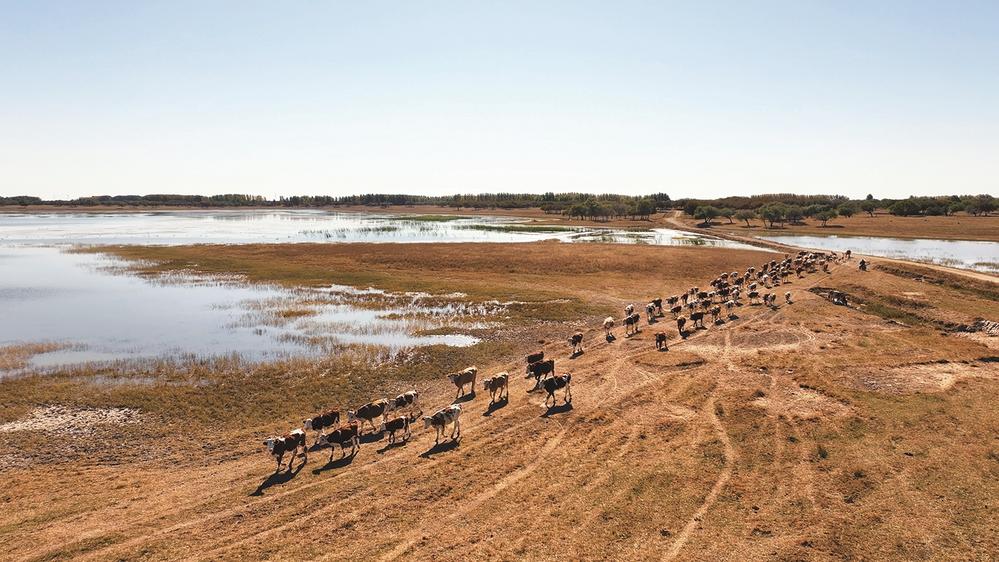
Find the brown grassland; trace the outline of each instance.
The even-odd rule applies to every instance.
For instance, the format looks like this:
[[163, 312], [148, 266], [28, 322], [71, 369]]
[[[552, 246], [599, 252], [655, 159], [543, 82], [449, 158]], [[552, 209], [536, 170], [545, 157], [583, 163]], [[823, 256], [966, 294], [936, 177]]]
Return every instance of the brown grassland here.
[[[532, 244], [390, 244], [115, 247], [107, 251], [136, 260], [143, 276], [173, 271], [244, 275], [249, 281], [320, 287], [333, 283], [435, 293], [463, 292], [469, 301], [515, 301], [503, 326], [478, 332], [484, 342], [470, 348], [428, 347], [402, 361], [376, 367], [346, 356], [253, 365], [230, 359], [177, 364], [94, 367], [0, 380], [0, 535], [6, 560], [225, 560], [248, 559], [629, 560], [987, 560], [999, 553], [999, 531], [995, 524], [999, 486], [999, 338], [967, 331], [978, 319], [999, 320], [996, 282], [876, 259], [866, 274], [849, 261], [775, 289], [793, 292], [794, 304], [738, 307], [736, 317], [680, 340], [669, 315], [629, 339], [618, 326], [616, 342], [605, 342], [598, 321], [626, 305], [705, 285], [719, 273], [762, 263], [776, 254], [721, 249], [540, 243]], [[512, 374], [509, 402], [489, 408], [485, 391], [463, 402], [462, 439], [436, 447], [422, 423], [409, 443], [392, 446], [379, 436], [366, 436], [358, 456], [327, 464], [328, 450], [315, 450], [291, 472], [273, 475], [274, 461], [263, 451], [262, 438], [289, 430], [320, 408], [350, 406], [417, 386], [426, 413], [451, 401], [455, 391], [442, 375], [472, 363], [482, 377], [505, 369]], [[548, 410], [523, 377], [523, 355], [537, 348], [556, 358], [558, 371], [573, 373], [573, 404]], [[54, 404], [76, 417], [108, 407], [140, 416], [136, 423], [99, 425], [85, 432], [11, 430], [18, 421]], [[565, 336], [583, 329], [585, 353], [570, 359]], [[851, 307], [835, 306], [819, 295], [830, 288], [850, 294]], [[670, 334], [670, 352], [656, 352], [652, 341], [660, 329]], [[7, 351], [19, 361], [32, 350]]]

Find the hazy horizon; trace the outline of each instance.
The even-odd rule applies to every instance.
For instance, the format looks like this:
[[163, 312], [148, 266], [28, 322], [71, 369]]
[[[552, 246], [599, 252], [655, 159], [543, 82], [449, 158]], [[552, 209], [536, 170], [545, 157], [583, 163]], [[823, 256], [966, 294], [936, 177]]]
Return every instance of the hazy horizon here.
[[295, 5], [281, 6], [260, 2], [60, 2], [4, 3], [0, 32], [0, 71], [6, 80], [0, 98], [0, 194], [66, 199], [92, 195], [245, 193], [266, 196], [404, 193], [427, 195], [486, 192], [668, 193], [672, 198], [787, 193], [900, 198], [915, 195], [999, 193], [999, 3], [977, 2], [943, 5], [921, 2], [789, 2], [686, 4], [667, 2], [573, 2], [478, 4], [463, 2]]

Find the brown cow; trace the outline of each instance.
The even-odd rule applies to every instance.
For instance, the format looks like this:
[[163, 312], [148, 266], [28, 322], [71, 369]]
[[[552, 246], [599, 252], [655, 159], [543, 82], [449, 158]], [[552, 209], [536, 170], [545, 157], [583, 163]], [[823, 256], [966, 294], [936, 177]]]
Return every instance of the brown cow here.
[[[380, 399], [361, 406], [355, 410], [348, 410], [348, 423], [359, 423], [364, 424], [359, 420], [366, 420], [371, 426], [373, 431], [378, 431], [373, 421], [376, 418], [383, 418], [388, 408], [388, 401], [384, 399]], [[363, 433], [363, 426], [362, 429], [360, 433]]]
[[504, 400], [504, 390], [506, 393], [506, 399], [509, 400], [508, 382], [509, 378], [508, 373], [502, 372], [483, 380], [483, 389], [490, 392], [490, 405], [496, 402], [495, 397], [498, 392], [501, 400]]
[[464, 390], [465, 384], [470, 385], [470, 392], [474, 394], [474, 388], [477, 372], [477, 368], [473, 366], [466, 369], [458, 373], [448, 375], [449, 380], [457, 387], [456, 399], [465, 394]]
[[583, 334], [581, 332], [577, 332], [567, 339], [569, 344], [572, 348], [572, 354], [575, 355], [578, 353], [583, 353], [582, 342], [583, 338]]
[[655, 339], [656, 349], [659, 350], [663, 350], [668, 351], [667, 336], [666, 332], [659, 332], [655, 334], [656, 341]]

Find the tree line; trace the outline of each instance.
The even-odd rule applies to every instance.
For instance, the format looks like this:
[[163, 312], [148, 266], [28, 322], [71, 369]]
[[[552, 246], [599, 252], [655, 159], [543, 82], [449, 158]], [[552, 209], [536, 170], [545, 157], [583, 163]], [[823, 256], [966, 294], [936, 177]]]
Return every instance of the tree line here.
[[871, 195], [861, 200], [853, 200], [839, 196], [770, 195], [751, 197], [734, 197], [711, 200], [684, 199], [677, 201], [686, 214], [700, 220], [704, 225], [719, 217], [727, 218], [729, 222], [744, 221], [748, 227], [750, 220], [759, 219], [772, 228], [786, 224], [800, 224], [804, 218], [818, 219], [825, 227], [828, 222], [840, 216], [848, 218], [859, 213], [866, 213], [873, 218], [880, 208], [896, 216], [948, 216], [961, 211], [974, 216], [988, 215], [999, 208], [995, 197], [984, 194], [976, 195], [925, 197], [913, 197], [897, 200], [887, 199], [877, 200]]

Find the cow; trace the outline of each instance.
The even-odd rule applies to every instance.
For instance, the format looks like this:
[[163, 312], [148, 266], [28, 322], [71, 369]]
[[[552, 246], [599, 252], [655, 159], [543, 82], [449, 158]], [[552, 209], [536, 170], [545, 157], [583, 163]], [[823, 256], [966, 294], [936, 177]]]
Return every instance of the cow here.
[[848, 249], [848, 250], [845, 251], [845, 260], [850, 260], [852, 255], [852, 251]]
[[276, 458], [277, 466], [275, 473], [280, 472], [282, 466], [285, 453], [292, 453], [288, 463], [288, 470], [290, 471], [295, 458], [298, 454], [299, 449], [301, 449], [301, 453], [306, 463], [308, 450], [306, 446], [306, 435], [304, 431], [300, 429], [296, 429], [285, 435], [280, 437], [273, 436], [264, 440], [263, 443], [271, 454]]
[[330, 448], [330, 456], [328, 462], [332, 462], [336, 446], [339, 446], [341, 451], [341, 458], [345, 457], [346, 444], [350, 443], [352, 456], [359, 450], [360, 446], [359, 438], [360, 430], [356, 423], [351, 423], [345, 426], [322, 436], [319, 444], [329, 444]]
[[424, 428], [434, 427], [436, 431], [435, 445], [439, 444], [439, 442], [447, 425], [453, 425], [451, 436], [452, 441], [456, 438], [456, 432], [459, 439], [460, 437], [460, 421], [461, 407], [457, 404], [453, 404], [440, 410], [431, 416], [423, 416]]
[[658, 315], [661, 316], [663, 315], [663, 306], [662, 308], [663, 298], [656, 298], [651, 301], [651, 304], [655, 306]]
[[668, 297], [666, 303], [667, 301], [668, 306], [672, 307], [676, 305], [680, 298], [677, 294], [672, 296]]
[[792, 293], [789, 291], [785, 293], [785, 300], [786, 304], [792, 304]]
[[753, 304], [755, 300], [759, 299], [760, 297], [759, 292], [754, 290], [755, 291], [750, 291], [748, 294], [750, 304]]
[[732, 316], [733, 312], [732, 312], [736, 304], [734, 300], [729, 300], [724, 303], [727, 312], [730, 317]]
[[545, 380], [543, 384], [547, 395], [545, 399], [545, 406], [548, 406], [549, 398], [552, 402], [553, 407], [557, 401], [555, 393], [558, 389], [565, 388], [564, 403], [568, 404], [572, 399], [570, 386], [571, 380], [571, 374], [562, 374], [564, 375], [554, 376]]
[[624, 308], [625, 316], [629, 316], [634, 313], [634, 306], [633, 304], [629, 304]]
[[721, 312], [721, 308], [719, 305], [715, 305], [710, 309], [710, 313], [712, 316], [713, 322], [718, 323]]
[[647, 320], [649, 324], [655, 323], [656, 313], [656, 306], [652, 303], [646, 304], [646, 310]]
[[319, 443], [319, 437], [323, 434], [325, 429], [330, 429], [336, 427], [340, 421], [340, 413], [336, 409], [318, 414], [310, 418], [303, 420], [303, 429], [306, 431], [315, 431], [316, 435], [314, 441], [314, 445]]
[[605, 336], [607, 340], [615, 339], [612, 333], [612, 329], [615, 324], [613, 317], [607, 317], [603, 322], [603, 327], [605, 331]]
[[470, 386], [470, 392], [474, 394], [474, 388], [477, 372], [477, 368], [473, 366], [466, 369], [458, 373], [448, 375], [449, 380], [457, 387], [456, 399], [459, 397], [464, 395], [464, 388], [466, 384]]
[[528, 369], [528, 377], [533, 375], [536, 381], [535, 388], [539, 387], [542, 376], [549, 374], [554, 374], [555, 370], [555, 362], [553, 358], [545, 361], [541, 361], [531, 364]]
[[363, 405], [354, 410], [348, 410], [348, 423], [359, 423], [361, 427], [358, 434], [363, 433], [363, 423], [361, 420], [367, 421], [371, 426], [373, 431], [378, 431], [373, 420], [376, 418], [383, 418], [388, 408], [388, 401], [385, 399], [380, 399]]
[[411, 424], [417, 420], [422, 415], [422, 411], [416, 413], [412, 413], [394, 418], [383, 423], [382, 428], [382, 432], [388, 432], [388, 444], [393, 444], [396, 442], [395, 433], [402, 430], [402, 439], [405, 443], [411, 435]]
[[703, 322], [704, 312], [699, 311], [691, 313], [690, 318], [692, 323], [695, 328], [699, 326], [703, 328]]
[[688, 320], [684, 317], [678, 317], [676, 323], [677, 321], [677, 327], [679, 332], [682, 337], [684, 333], [684, 327], [687, 321]]
[[673, 315], [674, 319], [678, 318], [680, 314], [681, 314], [683, 310], [683, 306], [681, 305], [675, 305], [671, 307], [670, 311]]
[[538, 351], [527, 355], [525, 359], [527, 365], [540, 361], [544, 359], [544, 350]]
[[419, 397], [418, 391], [414, 389], [399, 395], [395, 398], [388, 401], [388, 406], [385, 412], [390, 412], [404, 408], [415, 409], [418, 403]]
[[499, 394], [499, 399], [500, 401], [504, 400], [504, 391], [506, 395], [505, 398], [509, 399], [508, 383], [509, 377], [507, 372], [501, 372], [491, 377], [483, 380], [483, 389], [489, 391], [490, 395], [490, 406], [496, 402], [496, 395]]
[[640, 314], [634, 313], [624, 319], [624, 323], [626, 328], [626, 335], [632, 335], [637, 333], [640, 331], [639, 326], [640, 318]]
[[663, 350], [668, 351], [667, 336], [666, 332], [658, 332], [655, 336], [655, 342], [657, 350]]
[[572, 347], [572, 353], [574, 356], [578, 353], [583, 353], [583, 349], [582, 345], [583, 335], [580, 331], [571, 336], [568, 340], [568, 344]]

